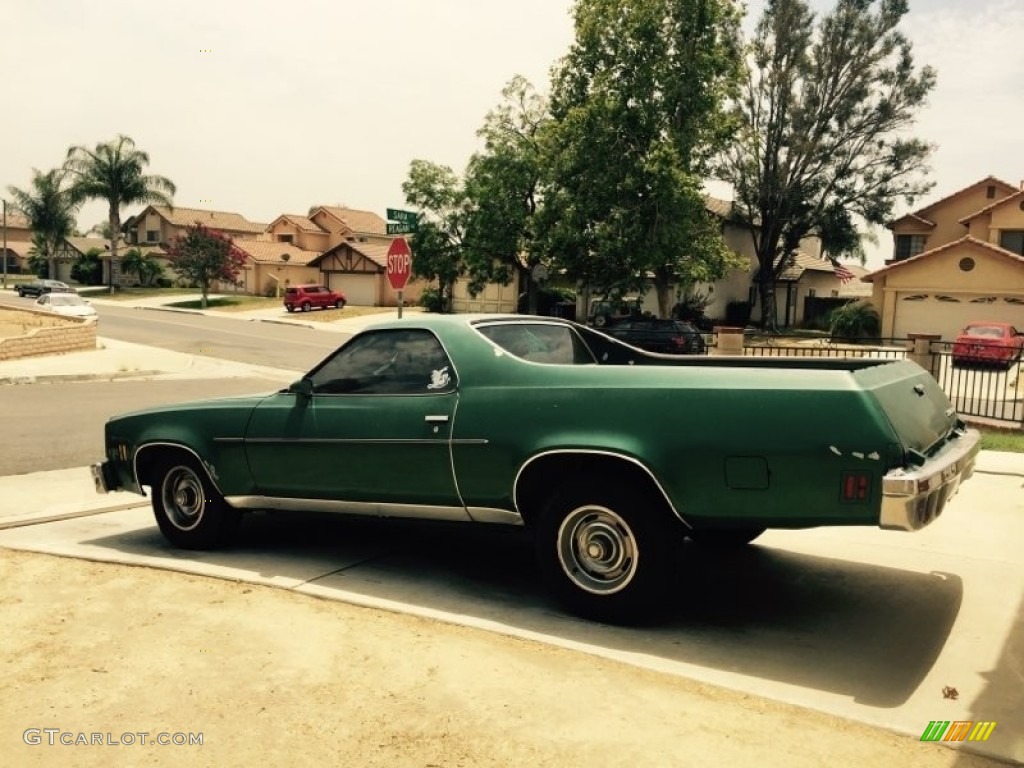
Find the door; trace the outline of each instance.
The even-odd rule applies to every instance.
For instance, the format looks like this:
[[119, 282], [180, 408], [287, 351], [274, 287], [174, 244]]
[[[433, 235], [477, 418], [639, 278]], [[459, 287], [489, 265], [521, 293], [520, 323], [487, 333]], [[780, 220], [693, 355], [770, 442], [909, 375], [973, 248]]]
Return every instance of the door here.
[[969, 322], [1007, 322], [1019, 327], [1024, 326], [1024, 298], [1002, 294], [924, 293], [901, 292], [897, 294], [893, 334], [896, 338], [903, 338], [909, 333], [926, 333], [941, 334], [943, 340], [952, 341]]
[[362, 333], [308, 375], [313, 394], [285, 392], [267, 399], [254, 412], [245, 439], [247, 456], [260, 495], [280, 499], [337, 501], [339, 510], [391, 516], [427, 516], [464, 519], [464, 510], [454, 481], [450, 445], [451, 431], [458, 395], [453, 369], [439, 342], [430, 332], [420, 329], [395, 329]]

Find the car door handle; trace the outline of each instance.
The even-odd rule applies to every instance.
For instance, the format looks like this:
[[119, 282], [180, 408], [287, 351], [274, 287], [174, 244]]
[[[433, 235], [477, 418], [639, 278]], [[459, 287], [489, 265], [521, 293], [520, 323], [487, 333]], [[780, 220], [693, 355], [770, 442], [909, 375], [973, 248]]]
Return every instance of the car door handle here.
[[428, 423], [446, 423], [450, 420], [448, 415], [427, 415], [424, 420]]

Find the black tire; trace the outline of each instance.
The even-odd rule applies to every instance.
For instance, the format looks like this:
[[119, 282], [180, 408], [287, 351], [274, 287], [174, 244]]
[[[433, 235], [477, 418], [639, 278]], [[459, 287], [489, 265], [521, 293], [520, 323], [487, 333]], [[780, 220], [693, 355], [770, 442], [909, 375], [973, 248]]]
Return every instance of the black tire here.
[[687, 537], [696, 544], [702, 547], [728, 549], [741, 547], [748, 544], [765, 532], [766, 528], [751, 527], [753, 528], [717, 529], [691, 530], [687, 532]]
[[290, 305], [286, 305], [285, 307], [287, 312], [291, 313], [294, 311], [294, 307]]
[[568, 483], [544, 508], [536, 525], [535, 542], [540, 571], [550, 591], [569, 611], [588, 618], [611, 623], [634, 623], [652, 620], [660, 615], [668, 605], [662, 596], [671, 592], [678, 537], [667, 535], [672, 521], [666, 504], [649, 489], [624, 487], [591, 481]]
[[311, 308], [311, 306], [310, 302], [306, 301], [301, 304], [301, 310], [304, 312], [309, 312]]
[[17, 294], [18, 294], [19, 298], [24, 298], [25, 294], [22, 288], [18, 287], [16, 290]]
[[167, 540], [178, 548], [199, 550], [219, 548], [228, 542], [237, 528], [241, 515], [239, 511], [229, 506], [213, 485], [195, 458], [188, 454], [179, 453], [162, 458], [154, 472], [151, 496], [152, 505], [157, 524]]
[[339, 310], [344, 308], [346, 303], [344, 300], [339, 299], [334, 303], [334, 307]]

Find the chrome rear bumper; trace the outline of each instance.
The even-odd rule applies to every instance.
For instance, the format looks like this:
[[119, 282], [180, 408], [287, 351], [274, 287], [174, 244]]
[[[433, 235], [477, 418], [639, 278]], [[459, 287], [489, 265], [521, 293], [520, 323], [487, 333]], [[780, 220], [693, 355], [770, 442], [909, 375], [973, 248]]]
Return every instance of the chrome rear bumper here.
[[921, 466], [913, 469], [903, 468], [892, 470], [883, 477], [883, 497], [879, 526], [884, 529], [911, 531], [919, 530], [933, 521], [941, 514], [947, 502], [955, 495], [961, 483], [972, 475], [981, 444], [981, 436], [977, 430], [968, 429], [951, 441]]
[[98, 494], [105, 494], [110, 492], [111, 488], [105, 473], [105, 463], [100, 463], [92, 464], [90, 468], [94, 483], [95, 489]]

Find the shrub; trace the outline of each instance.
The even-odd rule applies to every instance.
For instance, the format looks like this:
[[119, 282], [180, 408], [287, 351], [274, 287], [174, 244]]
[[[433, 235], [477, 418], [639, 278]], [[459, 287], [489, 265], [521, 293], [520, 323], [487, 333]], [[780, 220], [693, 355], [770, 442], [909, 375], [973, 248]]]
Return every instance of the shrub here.
[[424, 307], [426, 311], [439, 313], [443, 312], [443, 303], [442, 298], [438, 289], [433, 287], [428, 287], [421, 293], [419, 301], [420, 306]]
[[89, 252], [78, 257], [72, 266], [70, 274], [73, 280], [83, 285], [92, 286], [100, 285], [102, 282], [102, 265], [99, 257], [99, 253], [98, 249], [90, 249]]
[[849, 341], [864, 340], [873, 341], [878, 339], [880, 335], [880, 319], [878, 314], [871, 304], [865, 301], [858, 301], [846, 305], [833, 311], [829, 317], [829, 324], [830, 334], [833, 340], [844, 340]]

